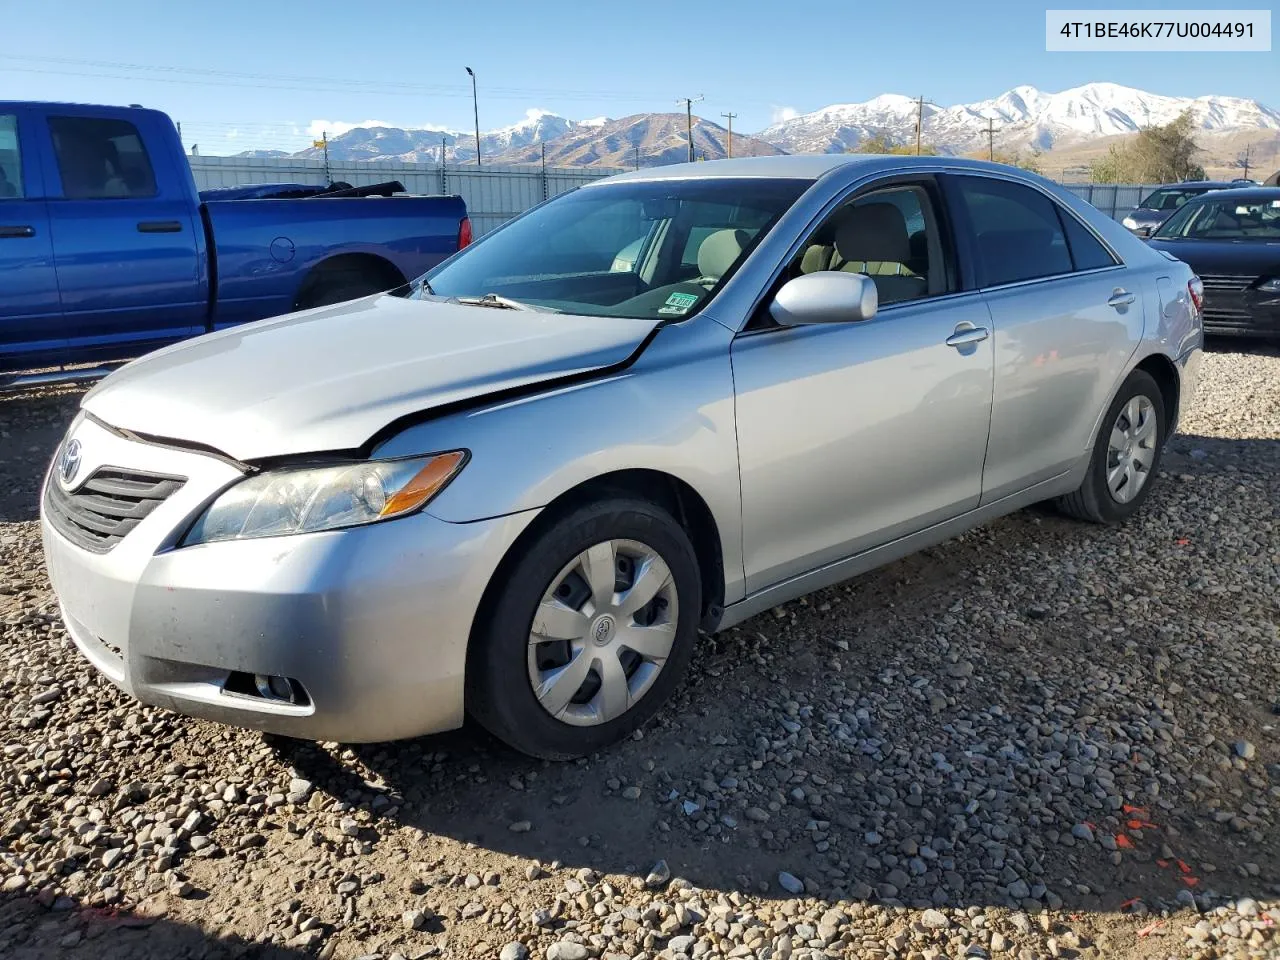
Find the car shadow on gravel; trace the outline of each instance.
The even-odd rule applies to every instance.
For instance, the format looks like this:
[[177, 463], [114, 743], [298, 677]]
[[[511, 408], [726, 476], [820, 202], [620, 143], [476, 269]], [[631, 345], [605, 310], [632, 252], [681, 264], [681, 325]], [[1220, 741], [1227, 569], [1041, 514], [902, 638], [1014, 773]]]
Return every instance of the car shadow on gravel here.
[[89, 906], [61, 896], [54, 903], [38, 903], [29, 896], [0, 900], [0, 955], [7, 960], [102, 960], [106, 958], [150, 958], [168, 960], [187, 957], [216, 958], [250, 957], [254, 960], [302, 960], [315, 957], [312, 949], [260, 943], [233, 932], [211, 933], [195, 925], [175, 921], [146, 909], [134, 910]]
[[[0, 393], [0, 523], [33, 521], [38, 517], [39, 492], [44, 465], [48, 463], [75, 414], [83, 392], [83, 388], [63, 388], [32, 393]], [[39, 469], [31, 468], [38, 463]]]
[[[273, 740], [279, 759], [325, 794], [407, 830], [406, 857], [427, 857], [435, 838], [450, 838], [488, 852], [643, 879], [658, 860], [698, 887], [770, 897], [792, 897], [796, 881], [819, 899], [931, 905], [1062, 906], [1087, 910], [1155, 909], [1208, 893], [1265, 899], [1280, 891], [1280, 831], [1274, 830], [1280, 787], [1280, 739], [1272, 734], [1280, 674], [1265, 646], [1215, 647], [1209, 638], [1223, 630], [1275, 631], [1276, 601], [1195, 582], [1172, 558], [1135, 569], [1131, 557], [1157, 543], [1175, 558], [1189, 550], [1211, 566], [1230, 555], [1265, 559], [1265, 543], [1220, 542], [1202, 529], [1216, 498], [1230, 498], [1262, 524], [1274, 522], [1280, 473], [1280, 441], [1181, 436], [1173, 442], [1150, 510], [1117, 529], [1076, 524], [1044, 509], [1024, 511], [850, 582], [817, 593], [702, 642], [682, 691], [643, 735], [588, 760], [554, 765], [519, 756], [474, 728], [409, 742], [345, 747]], [[1191, 709], [1181, 691], [1205, 683], [1237, 693]], [[1258, 503], [1240, 501], [1243, 479], [1263, 491]], [[1194, 618], [1189, 633], [1166, 616]]]

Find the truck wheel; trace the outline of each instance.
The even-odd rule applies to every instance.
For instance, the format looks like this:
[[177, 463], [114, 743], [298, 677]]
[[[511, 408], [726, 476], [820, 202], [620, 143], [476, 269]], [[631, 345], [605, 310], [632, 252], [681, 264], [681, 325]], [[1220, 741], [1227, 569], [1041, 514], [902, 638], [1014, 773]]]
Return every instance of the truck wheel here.
[[324, 275], [308, 285], [299, 296], [296, 308], [302, 310], [345, 302], [383, 292], [391, 288], [382, 277], [355, 271], [342, 271]]

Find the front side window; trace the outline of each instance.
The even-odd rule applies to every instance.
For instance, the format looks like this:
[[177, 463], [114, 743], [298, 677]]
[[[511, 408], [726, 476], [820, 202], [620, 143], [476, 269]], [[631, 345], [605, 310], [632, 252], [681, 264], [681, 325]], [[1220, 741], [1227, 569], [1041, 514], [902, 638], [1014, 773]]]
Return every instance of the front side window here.
[[1246, 241], [1253, 240], [1273, 242], [1280, 239], [1280, 199], [1207, 199], [1185, 206], [1156, 230], [1153, 236], [1162, 239], [1190, 239]]
[[808, 240], [792, 266], [791, 275], [828, 271], [864, 273], [875, 282], [881, 306], [948, 292], [948, 280], [941, 233], [928, 189], [920, 184], [900, 184], [863, 194], [833, 212]]
[[157, 192], [153, 168], [137, 129], [132, 123], [120, 119], [75, 117], [50, 117], [48, 121], [65, 199], [113, 199], [154, 197]]
[[667, 320], [689, 316], [701, 308], [812, 181], [709, 178], [705, 179], [627, 182], [582, 188], [534, 210], [426, 274], [422, 294], [451, 298], [504, 298], [529, 307], [563, 313]]
[[987, 287], [1071, 273], [1073, 267], [1071, 254], [1055, 205], [1048, 197], [1027, 186], [997, 179], [963, 176], [958, 178], [960, 195], [968, 213], [977, 250], [978, 285]]
[[0, 115], [0, 200], [21, 198], [24, 196], [17, 125], [17, 117], [13, 115]]

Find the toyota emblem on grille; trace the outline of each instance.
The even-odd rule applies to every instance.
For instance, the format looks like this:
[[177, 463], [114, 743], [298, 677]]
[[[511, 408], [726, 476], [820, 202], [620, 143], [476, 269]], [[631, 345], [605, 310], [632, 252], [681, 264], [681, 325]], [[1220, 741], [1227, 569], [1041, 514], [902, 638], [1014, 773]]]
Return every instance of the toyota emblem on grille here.
[[64, 485], [69, 485], [73, 480], [81, 464], [81, 444], [79, 440], [73, 438], [64, 446], [60, 461], [58, 470], [60, 478]]

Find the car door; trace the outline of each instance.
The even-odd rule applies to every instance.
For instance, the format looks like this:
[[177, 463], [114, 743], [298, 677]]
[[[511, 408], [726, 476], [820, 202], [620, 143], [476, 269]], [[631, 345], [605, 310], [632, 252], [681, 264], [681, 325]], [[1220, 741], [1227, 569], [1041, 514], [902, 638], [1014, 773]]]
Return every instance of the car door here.
[[136, 113], [128, 119], [122, 116], [70, 115], [47, 116], [50, 193], [49, 210], [63, 314], [70, 346], [82, 356], [98, 347], [118, 354], [122, 344], [139, 351], [205, 330], [208, 294], [202, 280], [196, 211], [182, 177], [175, 176], [168, 152], [147, 147], [164, 139], [148, 129], [149, 113]]
[[839, 205], [807, 239], [775, 288], [791, 276], [829, 268], [868, 273], [876, 283], [882, 305], [872, 320], [785, 328], [773, 324], [762, 311], [735, 340], [732, 351], [742, 492], [744, 566], [749, 593], [961, 514], [978, 506], [990, 413], [993, 363], [987, 306], [979, 293], [959, 291], [952, 237], [936, 182], [929, 178], [884, 183], [860, 190], [849, 202]]
[[1137, 280], [1093, 231], [1080, 218], [1037, 187], [998, 176], [977, 174], [945, 177], [964, 234], [972, 248], [976, 278], [991, 311], [994, 344], [995, 382], [990, 435], [983, 478], [983, 503], [991, 502], [1068, 472], [1089, 450], [1095, 426], [1143, 330], [1143, 296]]
[[60, 319], [60, 308], [48, 215], [27, 112], [0, 107], [0, 275], [3, 279], [3, 292], [0, 296], [0, 369], [11, 371], [57, 359], [65, 345]]

